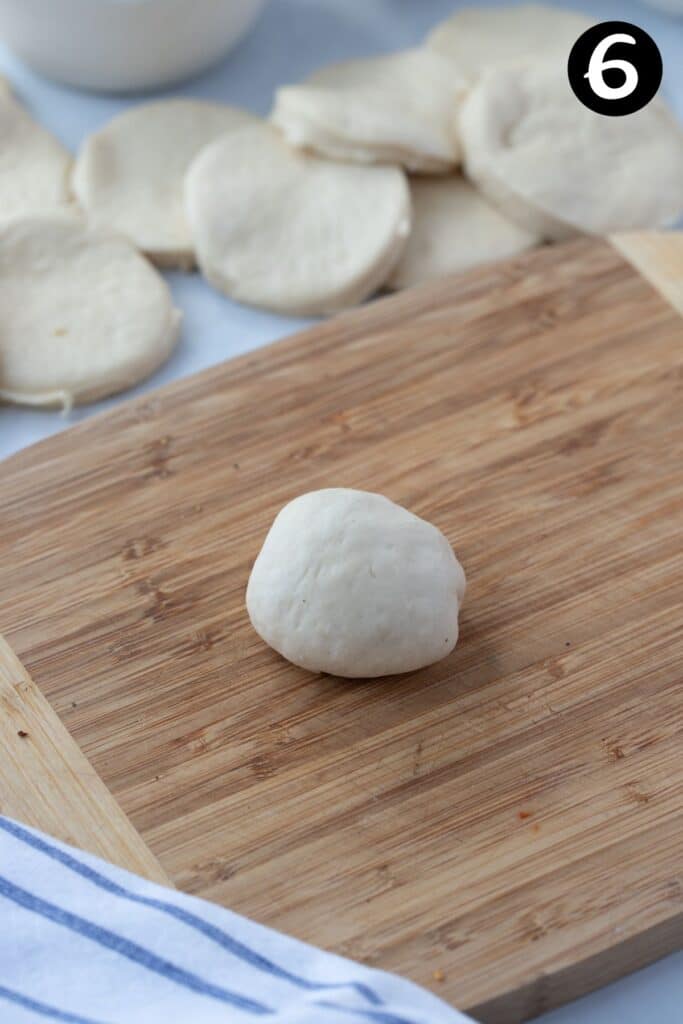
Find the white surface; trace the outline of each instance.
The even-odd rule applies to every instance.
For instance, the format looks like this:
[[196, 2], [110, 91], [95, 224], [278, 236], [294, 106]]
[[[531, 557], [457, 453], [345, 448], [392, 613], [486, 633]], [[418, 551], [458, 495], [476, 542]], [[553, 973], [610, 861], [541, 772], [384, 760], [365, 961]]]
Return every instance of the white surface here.
[[644, 0], [652, 7], [673, 14], [683, 14], [683, 0]]
[[170, 83], [205, 69], [222, 56], [240, 39], [259, 13], [266, 0], [99, 0], [0, 0], [0, 32], [16, 52], [35, 68], [59, 81], [87, 88], [129, 90], [151, 88]]
[[253, 1024], [401, 1024], [467, 1024], [467, 1019], [425, 990], [405, 980], [321, 951], [210, 903], [156, 885], [0, 816], [0, 1021], [4, 1024], [38, 1024], [50, 1019], [72, 1024]]
[[[246, 106], [258, 113], [267, 113], [275, 87], [298, 80], [326, 62], [409, 47], [416, 44], [436, 22], [465, 4], [446, 0], [272, 0], [253, 32], [220, 67], [173, 94], [219, 99]], [[298, 329], [304, 322], [242, 308], [211, 291], [200, 279], [177, 274], [170, 277], [176, 300], [186, 316], [183, 340], [169, 363], [137, 393], [250, 350]], [[679, 1024], [683, 1002], [683, 956], [672, 957], [579, 1002], [545, 1017], [543, 1024]], [[85, 95], [41, 81], [0, 48], [0, 73], [6, 73], [36, 113], [74, 150], [84, 136], [127, 105], [125, 101]], [[683, 22], [632, 0], [567, 0], [566, 5], [603, 20], [630, 20], [653, 34], [664, 57], [666, 93], [683, 116]], [[58, 414], [0, 407], [0, 458], [113, 404], [113, 400], [63, 418]]]

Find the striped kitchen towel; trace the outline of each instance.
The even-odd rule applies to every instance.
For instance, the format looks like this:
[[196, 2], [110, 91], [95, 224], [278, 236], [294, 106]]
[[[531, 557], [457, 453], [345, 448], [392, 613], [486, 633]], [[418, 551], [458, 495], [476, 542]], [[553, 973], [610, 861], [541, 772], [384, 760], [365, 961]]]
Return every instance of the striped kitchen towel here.
[[81, 1024], [239, 1024], [264, 1018], [278, 1024], [455, 1024], [465, 1024], [467, 1018], [421, 988], [401, 978], [377, 971], [306, 945], [207, 902], [160, 887], [0, 815], [0, 1024], [35, 1024], [47, 1021]]

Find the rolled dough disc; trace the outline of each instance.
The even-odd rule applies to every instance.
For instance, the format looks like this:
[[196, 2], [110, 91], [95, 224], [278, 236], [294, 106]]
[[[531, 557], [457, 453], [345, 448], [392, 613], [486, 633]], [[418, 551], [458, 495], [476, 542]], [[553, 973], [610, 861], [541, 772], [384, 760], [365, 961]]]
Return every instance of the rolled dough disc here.
[[411, 182], [413, 213], [413, 228], [402, 257], [388, 282], [391, 288], [400, 289], [451, 273], [458, 273], [494, 261], [511, 257], [537, 244], [540, 238], [507, 218], [461, 176], [439, 178], [414, 178]]
[[180, 316], [173, 306], [166, 283], [154, 269], [124, 238], [86, 227], [78, 217], [64, 215], [26, 217], [0, 225], [0, 399], [28, 405], [61, 405], [65, 407], [107, 396], [135, 384], [153, 372], [167, 359], [177, 340]]
[[26, 110], [14, 97], [5, 81], [0, 79], [0, 222], [38, 212], [65, 212], [73, 205], [69, 189], [69, 176], [72, 163], [71, 156], [61, 143], [32, 118]]
[[454, 64], [461, 73], [471, 78], [490, 68], [511, 63], [527, 63], [542, 60], [556, 60], [565, 67], [568, 56], [576, 40], [593, 24], [592, 20], [576, 12], [534, 3], [486, 8], [464, 8], [432, 30], [425, 41], [427, 47], [453, 60]]
[[633, 229], [665, 227], [676, 222], [683, 212], [683, 131], [663, 103], [656, 99], [640, 111], [625, 117], [606, 117], [592, 112], [578, 102], [569, 85], [564, 69], [553, 63], [497, 69], [483, 76], [466, 99], [459, 118], [466, 172], [485, 195], [507, 215], [528, 230], [554, 241], [582, 233], [601, 235]]
[[244, 111], [225, 105], [182, 99], [157, 101], [128, 109], [86, 140], [78, 154], [73, 176], [73, 190], [92, 225], [120, 232], [160, 266], [190, 268], [194, 265], [194, 249], [184, 210], [183, 183], [189, 165], [203, 147], [221, 135], [256, 120]]
[[451, 62], [440, 55], [426, 50], [410, 50], [390, 55], [344, 62], [321, 69], [300, 85], [283, 87], [277, 91], [272, 120], [280, 127], [289, 143], [333, 159], [400, 164], [414, 172], [441, 172], [453, 168], [460, 160], [460, 151], [456, 130], [457, 108], [467, 84], [455, 71]]
[[237, 130], [209, 145], [193, 163], [186, 180], [187, 211], [202, 272], [215, 287], [238, 300], [286, 314], [303, 315], [323, 314], [356, 304], [379, 288], [386, 280], [402, 252], [410, 228], [410, 194], [405, 176], [399, 168], [330, 162], [291, 149], [272, 125], [258, 125]]

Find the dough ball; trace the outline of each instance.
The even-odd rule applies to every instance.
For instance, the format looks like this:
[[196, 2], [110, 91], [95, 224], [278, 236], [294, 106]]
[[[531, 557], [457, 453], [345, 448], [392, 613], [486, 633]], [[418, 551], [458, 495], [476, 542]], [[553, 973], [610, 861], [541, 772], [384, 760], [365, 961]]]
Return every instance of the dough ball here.
[[542, 65], [501, 68], [484, 76], [470, 93], [461, 110], [460, 127], [467, 174], [502, 212], [527, 229], [553, 241], [580, 233], [603, 234], [631, 229], [664, 227], [675, 222], [683, 211], [683, 132], [665, 106], [656, 100], [642, 110], [626, 117], [607, 117], [591, 112], [575, 99], [562, 66]]
[[457, 107], [464, 94], [465, 82], [455, 71], [451, 62], [440, 55], [426, 50], [412, 50], [390, 55], [339, 63], [317, 71], [304, 84], [279, 88], [271, 119], [280, 127], [289, 143], [335, 159], [399, 164], [415, 172], [442, 172], [459, 163], [460, 153], [456, 130]]
[[374, 677], [413, 671], [439, 660], [452, 651], [458, 639], [458, 616], [465, 592], [465, 575], [446, 537], [435, 527], [379, 494], [345, 489], [326, 489], [305, 494], [286, 505], [277, 515], [251, 573], [247, 590], [247, 609], [254, 628], [269, 645], [293, 663], [308, 670], [352, 678]]
[[410, 195], [403, 171], [394, 167], [370, 167], [326, 161], [291, 149], [271, 125], [259, 125], [240, 129], [209, 145], [191, 166], [186, 182], [186, 203], [200, 267], [211, 284], [238, 300], [287, 314], [312, 315], [331, 312], [360, 302], [385, 282], [402, 251], [410, 228]]
[[406, 248], [389, 281], [390, 288], [400, 289], [447, 274], [461, 272], [486, 263], [514, 256], [538, 243], [539, 237], [506, 218], [463, 178], [454, 176], [442, 178], [414, 178], [411, 183], [413, 226]]
[[69, 176], [72, 162], [71, 155], [56, 139], [32, 118], [13, 96], [4, 80], [0, 80], [0, 223], [12, 218], [39, 212], [64, 212], [70, 208]]
[[73, 175], [73, 189], [91, 224], [120, 232], [159, 265], [191, 269], [194, 264], [194, 250], [184, 211], [183, 182], [189, 165], [203, 147], [226, 132], [256, 120], [245, 112], [226, 105], [180, 99], [154, 102], [128, 109], [86, 140], [79, 153]]
[[173, 308], [168, 288], [159, 274], [125, 239], [89, 228], [76, 216], [54, 215], [22, 218], [0, 225], [0, 395], [2, 399], [30, 405], [61, 405], [66, 407], [112, 394], [144, 379], [166, 360], [177, 339], [180, 315]]
[[570, 51], [577, 40], [594, 22], [579, 13], [532, 3], [508, 7], [478, 8], [464, 8], [436, 27], [427, 37], [425, 46], [452, 59], [460, 72], [472, 78], [489, 68], [502, 64], [535, 62], [541, 59], [554, 59], [564, 70]]

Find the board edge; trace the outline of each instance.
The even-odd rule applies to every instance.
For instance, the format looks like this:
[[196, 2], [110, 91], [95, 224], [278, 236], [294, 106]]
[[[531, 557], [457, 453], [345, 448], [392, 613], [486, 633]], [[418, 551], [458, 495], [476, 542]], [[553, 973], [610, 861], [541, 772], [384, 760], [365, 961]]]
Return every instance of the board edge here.
[[656, 290], [675, 310], [683, 316], [683, 231], [642, 231], [615, 234], [610, 237], [610, 242], [617, 250]]
[[4, 637], [0, 633], [0, 743], [3, 753], [0, 763], [0, 813], [46, 833], [159, 884], [173, 887], [167, 874], [50, 705]]

